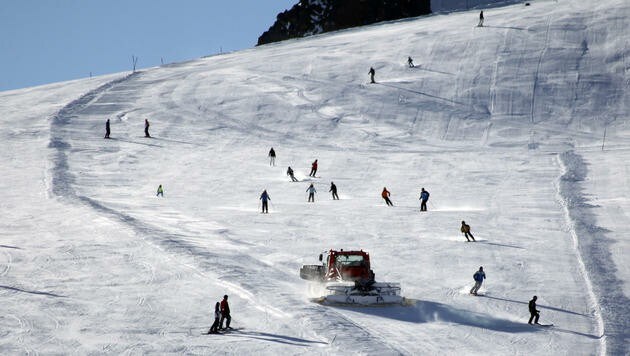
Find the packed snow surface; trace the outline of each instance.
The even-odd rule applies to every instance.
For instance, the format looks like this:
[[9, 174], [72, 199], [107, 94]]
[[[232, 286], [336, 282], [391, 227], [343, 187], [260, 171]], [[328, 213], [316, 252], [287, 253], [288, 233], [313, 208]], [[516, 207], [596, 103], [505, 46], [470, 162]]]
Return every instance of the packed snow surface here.
[[[380, 24], [125, 74], [0, 93], [1, 209], [0, 232], [0, 354], [374, 354], [621, 355], [629, 353], [630, 209], [630, 45], [630, 2], [619, 0], [591, 2], [561, 0], [490, 8], [485, 13], [485, 28], [476, 28], [478, 10]], [[328, 307], [311, 302], [323, 289], [299, 278], [300, 265], [317, 263], [318, 253], [333, 248], [369, 251], [377, 281], [399, 282], [410, 305], [385, 307]], [[222, 335], [202, 335], [212, 323], [214, 304], [228, 293], [235, 331]], [[542, 323], [555, 325], [548, 328], [527, 325], [527, 302], [537, 294]], [[467, 294], [479, 265], [488, 274], [478, 298]], [[422, 186], [431, 193], [428, 212], [420, 214], [418, 197]], [[271, 196], [270, 214], [260, 214], [259, 196], [265, 188]], [[477, 242], [466, 242], [459, 230], [462, 219], [470, 225]], [[305, 190], [311, 182], [318, 190], [315, 203], [307, 203]], [[333, 202], [328, 192], [331, 180], [337, 185], [341, 199]], [[395, 205], [388, 208], [379, 196], [386, 186]], [[272, 146], [278, 155], [275, 167], [269, 166], [267, 154]], [[317, 178], [309, 178], [310, 162], [319, 159]], [[375, 67], [377, 84], [367, 84], [369, 66]], [[112, 139], [104, 140], [104, 123], [111, 119]], [[144, 119], [150, 120], [152, 138], [143, 137]], [[300, 181], [292, 183], [285, 173], [291, 165]], [[158, 184], [164, 185], [164, 197], [155, 196]], [[407, 68], [406, 57], [412, 56], [417, 67]]]

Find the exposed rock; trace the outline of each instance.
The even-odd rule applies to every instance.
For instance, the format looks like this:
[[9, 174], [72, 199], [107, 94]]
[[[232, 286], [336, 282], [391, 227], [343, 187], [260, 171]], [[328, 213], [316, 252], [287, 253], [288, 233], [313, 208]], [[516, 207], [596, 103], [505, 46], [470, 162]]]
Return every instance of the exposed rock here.
[[278, 14], [276, 22], [264, 33], [258, 38], [258, 45], [294, 38], [301, 37], [358, 26], [366, 25], [378, 22], [418, 16], [430, 13], [430, 0], [301, 0], [290, 9]]

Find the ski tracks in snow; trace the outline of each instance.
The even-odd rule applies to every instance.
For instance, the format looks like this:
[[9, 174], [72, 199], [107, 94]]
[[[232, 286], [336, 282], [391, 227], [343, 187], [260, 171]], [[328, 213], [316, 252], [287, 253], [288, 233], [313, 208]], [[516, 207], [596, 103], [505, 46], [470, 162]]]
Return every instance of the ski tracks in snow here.
[[607, 230], [596, 225], [597, 221], [593, 213], [588, 210], [594, 207], [588, 205], [584, 196], [581, 182], [587, 178], [587, 167], [582, 157], [573, 151], [569, 151], [559, 155], [557, 159], [563, 174], [558, 178], [557, 189], [559, 199], [564, 209], [567, 224], [572, 237], [579, 268], [586, 285], [586, 290], [592, 303], [591, 308], [597, 322], [596, 331], [600, 338], [600, 355], [606, 354], [617, 355], [628, 354], [630, 322], [628, 318], [630, 314], [630, 301], [625, 295], [622, 289], [622, 282], [617, 279], [615, 266], [610, 254], [610, 239], [606, 236]]

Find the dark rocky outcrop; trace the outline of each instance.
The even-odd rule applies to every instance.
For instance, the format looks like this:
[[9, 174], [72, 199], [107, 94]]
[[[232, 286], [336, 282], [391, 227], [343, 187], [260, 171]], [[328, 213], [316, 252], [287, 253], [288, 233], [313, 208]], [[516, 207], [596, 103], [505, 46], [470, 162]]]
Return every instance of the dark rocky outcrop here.
[[370, 24], [378, 22], [417, 16], [430, 13], [430, 0], [300, 0], [298, 4], [278, 15], [275, 23], [264, 33], [258, 38], [258, 45], [294, 38], [302, 37], [342, 29]]

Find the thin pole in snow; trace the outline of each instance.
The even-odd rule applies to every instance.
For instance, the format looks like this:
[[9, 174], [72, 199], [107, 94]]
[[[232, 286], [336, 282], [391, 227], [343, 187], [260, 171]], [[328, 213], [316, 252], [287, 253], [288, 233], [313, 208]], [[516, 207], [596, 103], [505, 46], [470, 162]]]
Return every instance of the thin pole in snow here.
[[606, 136], [607, 126], [605, 126], [604, 131], [603, 138], [602, 147], [602, 151], [604, 151], [605, 140]]

